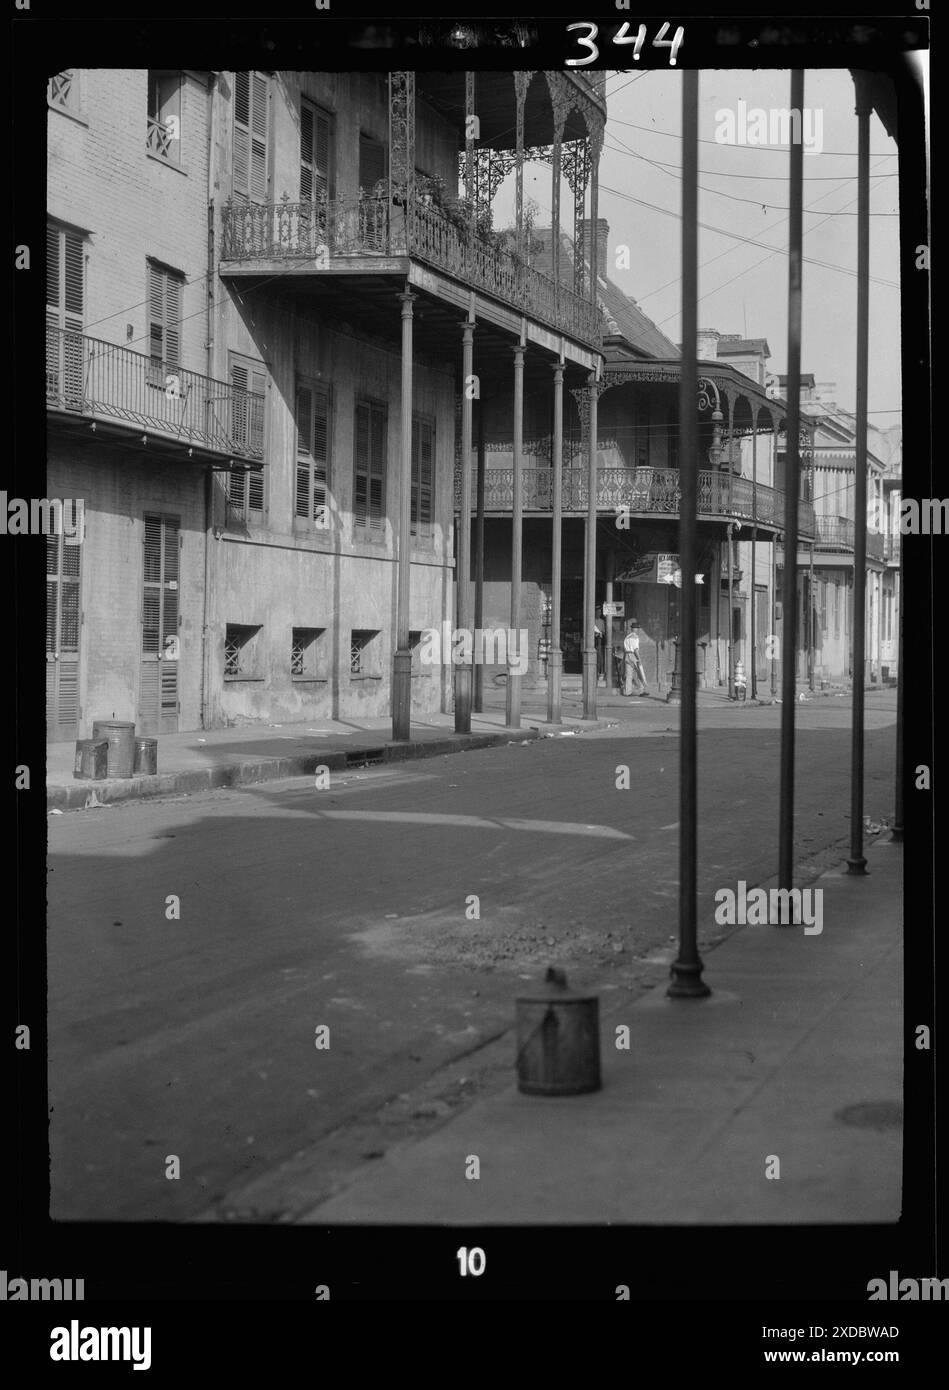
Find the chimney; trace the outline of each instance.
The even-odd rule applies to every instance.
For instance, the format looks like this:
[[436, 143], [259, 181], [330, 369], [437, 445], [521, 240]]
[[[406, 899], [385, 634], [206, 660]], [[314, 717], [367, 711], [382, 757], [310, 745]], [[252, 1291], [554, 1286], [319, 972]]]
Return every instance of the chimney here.
[[721, 336], [716, 330], [699, 330], [697, 336], [697, 356], [699, 360], [716, 360], [718, 355], [717, 350], [717, 345]]
[[[606, 279], [607, 269], [609, 226], [608, 220], [604, 218], [598, 218], [596, 236], [597, 274]], [[590, 219], [582, 219], [584, 254], [585, 258], [589, 263], [590, 257]]]

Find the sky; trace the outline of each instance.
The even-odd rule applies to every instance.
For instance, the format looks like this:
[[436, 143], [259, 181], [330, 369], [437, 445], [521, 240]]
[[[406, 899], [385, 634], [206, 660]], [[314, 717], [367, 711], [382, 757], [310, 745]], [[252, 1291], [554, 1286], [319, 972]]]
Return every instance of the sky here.
[[[724, 110], [786, 108], [790, 105], [790, 72], [704, 69], [699, 81], [699, 216], [699, 328], [766, 339], [772, 352], [767, 369], [777, 375], [787, 372], [787, 330], [789, 157], [787, 147], [716, 143], [717, 113]], [[652, 70], [609, 73], [607, 83], [608, 117], [599, 173], [599, 216], [610, 222], [608, 274], [674, 342], [680, 343], [681, 73]], [[831, 398], [850, 411], [855, 405], [857, 138], [853, 80], [846, 70], [806, 70], [803, 105], [813, 113], [804, 134], [821, 133], [822, 152], [804, 154], [804, 249], [801, 369], [837, 386]], [[883, 430], [900, 421], [900, 292], [897, 148], [874, 113], [870, 127], [871, 173], [869, 412], [871, 422]], [[531, 163], [525, 167], [525, 193], [537, 206], [536, 225], [550, 225], [550, 167]], [[513, 178], [509, 176], [496, 197], [495, 226], [513, 221]], [[565, 183], [561, 191], [562, 227], [573, 234], [573, 197]], [[617, 246], [628, 245], [630, 269], [617, 269]]]

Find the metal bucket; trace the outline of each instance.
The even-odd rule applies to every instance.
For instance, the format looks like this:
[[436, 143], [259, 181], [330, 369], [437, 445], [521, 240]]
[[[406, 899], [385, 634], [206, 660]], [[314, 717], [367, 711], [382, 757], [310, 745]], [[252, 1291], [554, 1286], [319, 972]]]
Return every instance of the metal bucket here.
[[85, 739], [76, 741], [74, 777], [81, 779], [103, 780], [108, 774], [108, 740]]
[[597, 996], [583, 996], [569, 990], [564, 972], [551, 966], [537, 994], [516, 999], [518, 1088], [522, 1093], [542, 1095], [575, 1095], [598, 1090], [601, 1086], [600, 1066], [598, 1000]]
[[110, 720], [100, 720], [93, 723], [93, 740], [105, 739], [108, 743], [108, 777], [130, 778], [133, 774], [135, 726], [133, 722]]
[[157, 773], [157, 739], [145, 737], [136, 737], [134, 741], [134, 775], [151, 775]]

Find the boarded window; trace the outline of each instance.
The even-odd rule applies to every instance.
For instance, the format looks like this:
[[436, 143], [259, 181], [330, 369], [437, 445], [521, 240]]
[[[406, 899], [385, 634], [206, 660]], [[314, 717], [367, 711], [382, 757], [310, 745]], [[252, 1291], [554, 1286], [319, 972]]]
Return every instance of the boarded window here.
[[267, 202], [269, 184], [269, 149], [270, 81], [266, 74], [259, 72], [236, 72], [235, 76], [234, 104], [233, 194], [236, 199], [258, 203]]
[[357, 403], [355, 412], [354, 485], [353, 514], [354, 525], [373, 533], [380, 533], [384, 530], [385, 496], [386, 418], [385, 408], [379, 403], [364, 401]]
[[327, 494], [329, 462], [329, 399], [326, 392], [308, 382], [298, 381], [296, 391], [297, 450], [294, 517], [326, 526], [328, 499]]

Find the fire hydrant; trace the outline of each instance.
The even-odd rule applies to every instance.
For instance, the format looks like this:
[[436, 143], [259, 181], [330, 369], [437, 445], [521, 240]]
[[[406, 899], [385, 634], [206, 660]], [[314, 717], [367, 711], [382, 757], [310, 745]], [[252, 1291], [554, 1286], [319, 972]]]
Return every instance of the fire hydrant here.
[[745, 700], [747, 695], [747, 683], [742, 660], [736, 662], [734, 675], [735, 695], [735, 699]]

